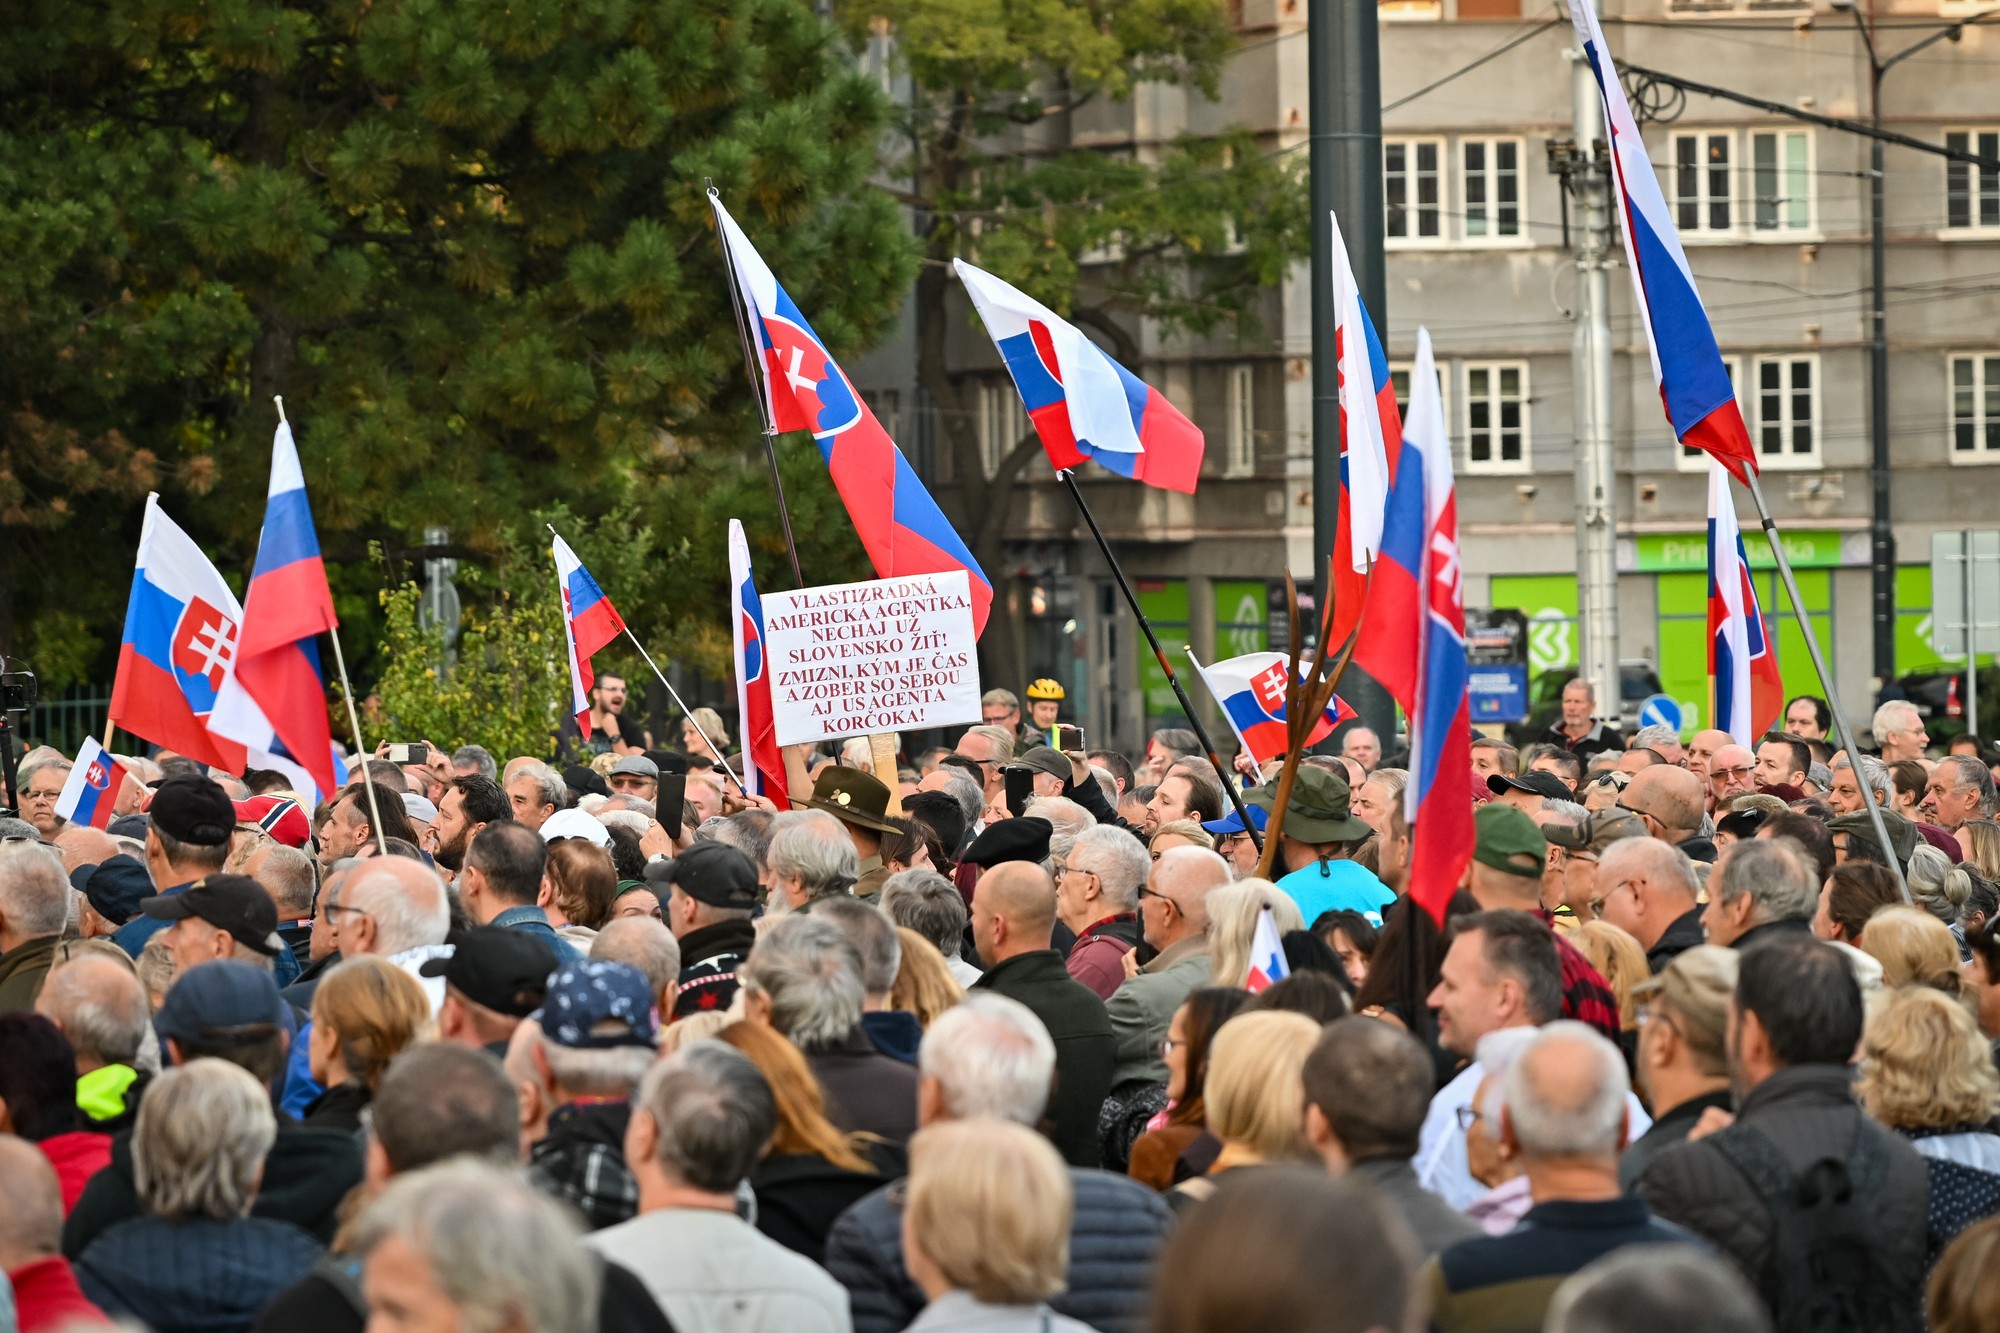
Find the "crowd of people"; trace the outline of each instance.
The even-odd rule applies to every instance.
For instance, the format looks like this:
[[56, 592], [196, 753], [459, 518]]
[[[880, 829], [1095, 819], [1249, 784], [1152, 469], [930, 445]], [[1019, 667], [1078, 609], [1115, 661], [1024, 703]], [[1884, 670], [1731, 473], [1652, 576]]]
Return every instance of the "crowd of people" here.
[[170, 753], [133, 756], [108, 829], [66, 824], [55, 810], [71, 761], [43, 748], [20, 763], [21, 817], [0, 827], [0, 1329], [462, 1333], [1341, 1330], [1992, 1330], [2000, 1325], [2000, 841], [1992, 751], [1966, 736], [1937, 756], [1914, 708], [1890, 702], [1874, 718], [1875, 755], [1830, 750], [1825, 703], [1801, 697], [1753, 748], [1722, 732], [1619, 731], [1578, 680], [1538, 743], [1474, 742], [1474, 857], [1442, 926], [1404, 897], [1412, 837], [1394, 743], [1359, 725], [1300, 759], [1279, 821], [1275, 765], [1218, 772], [1184, 730], [1156, 731], [1141, 754], [1059, 748], [1060, 687], [987, 693], [982, 724], [877, 774], [869, 746], [786, 750], [787, 806], [742, 791], [722, 717], [696, 709], [670, 751], [622, 716], [623, 682], [607, 677], [560, 762], [466, 746], [355, 762], [350, 786], [312, 806], [268, 772], [226, 776]]

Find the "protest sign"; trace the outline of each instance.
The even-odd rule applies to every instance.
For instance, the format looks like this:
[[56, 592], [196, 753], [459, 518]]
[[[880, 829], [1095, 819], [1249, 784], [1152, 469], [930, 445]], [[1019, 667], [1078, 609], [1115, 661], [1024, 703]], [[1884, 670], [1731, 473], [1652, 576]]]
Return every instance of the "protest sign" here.
[[974, 723], [981, 719], [973, 601], [966, 573], [952, 571], [764, 594], [763, 604], [776, 738], [781, 745], [884, 732]]

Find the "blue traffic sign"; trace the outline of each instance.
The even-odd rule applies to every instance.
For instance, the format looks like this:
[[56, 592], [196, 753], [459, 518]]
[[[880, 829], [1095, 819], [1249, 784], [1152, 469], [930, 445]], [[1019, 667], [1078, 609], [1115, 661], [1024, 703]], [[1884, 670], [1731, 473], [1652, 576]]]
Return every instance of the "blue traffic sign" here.
[[1683, 714], [1680, 702], [1664, 694], [1656, 694], [1646, 699], [1639, 710], [1639, 722], [1641, 727], [1659, 725], [1671, 727], [1678, 735], [1683, 723]]

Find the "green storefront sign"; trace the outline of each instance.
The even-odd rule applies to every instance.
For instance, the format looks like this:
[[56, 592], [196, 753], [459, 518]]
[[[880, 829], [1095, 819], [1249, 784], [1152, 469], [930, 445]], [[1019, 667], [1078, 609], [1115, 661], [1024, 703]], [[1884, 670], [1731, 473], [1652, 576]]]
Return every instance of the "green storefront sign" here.
[[[1138, 600], [1164, 651], [1173, 662], [1176, 673], [1183, 673], [1189, 666], [1185, 651], [1189, 643], [1190, 614], [1188, 585], [1185, 580], [1140, 580], [1136, 588]], [[1139, 654], [1139, 679], [1149, 730], [1156, 720], [1179, 717], [1180, 710], [1172, 688], [1141, 634], [1134, 644]]]
[[[1638, 573], [1706, 573], [1708, 563], [1706, 533], [1695, 532], [1682, 534], [1647, 534], [1634, 537]], [[1785, 548], [1794, 569], [1836, 568], [1842, 564], [1842, 533], [1835, 531], [1784, 532]], [[1751, 569], [1776, 569], [1767, 537], [1760, 531], [1743, 532], [1744, 551]]]

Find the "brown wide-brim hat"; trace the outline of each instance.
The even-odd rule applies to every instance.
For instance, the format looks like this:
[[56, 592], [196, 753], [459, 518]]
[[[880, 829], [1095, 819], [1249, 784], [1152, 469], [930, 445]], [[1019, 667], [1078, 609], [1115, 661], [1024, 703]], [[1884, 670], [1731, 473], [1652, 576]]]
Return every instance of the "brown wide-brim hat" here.
[[823, 771], [815, 784], [813, 798], [797, 803], [805, 807], [823, 811], [848, 824], [884, 834], [901, 832], [886, 819], [890, 790], [872, 775], [858, 769], [834, 766]]

